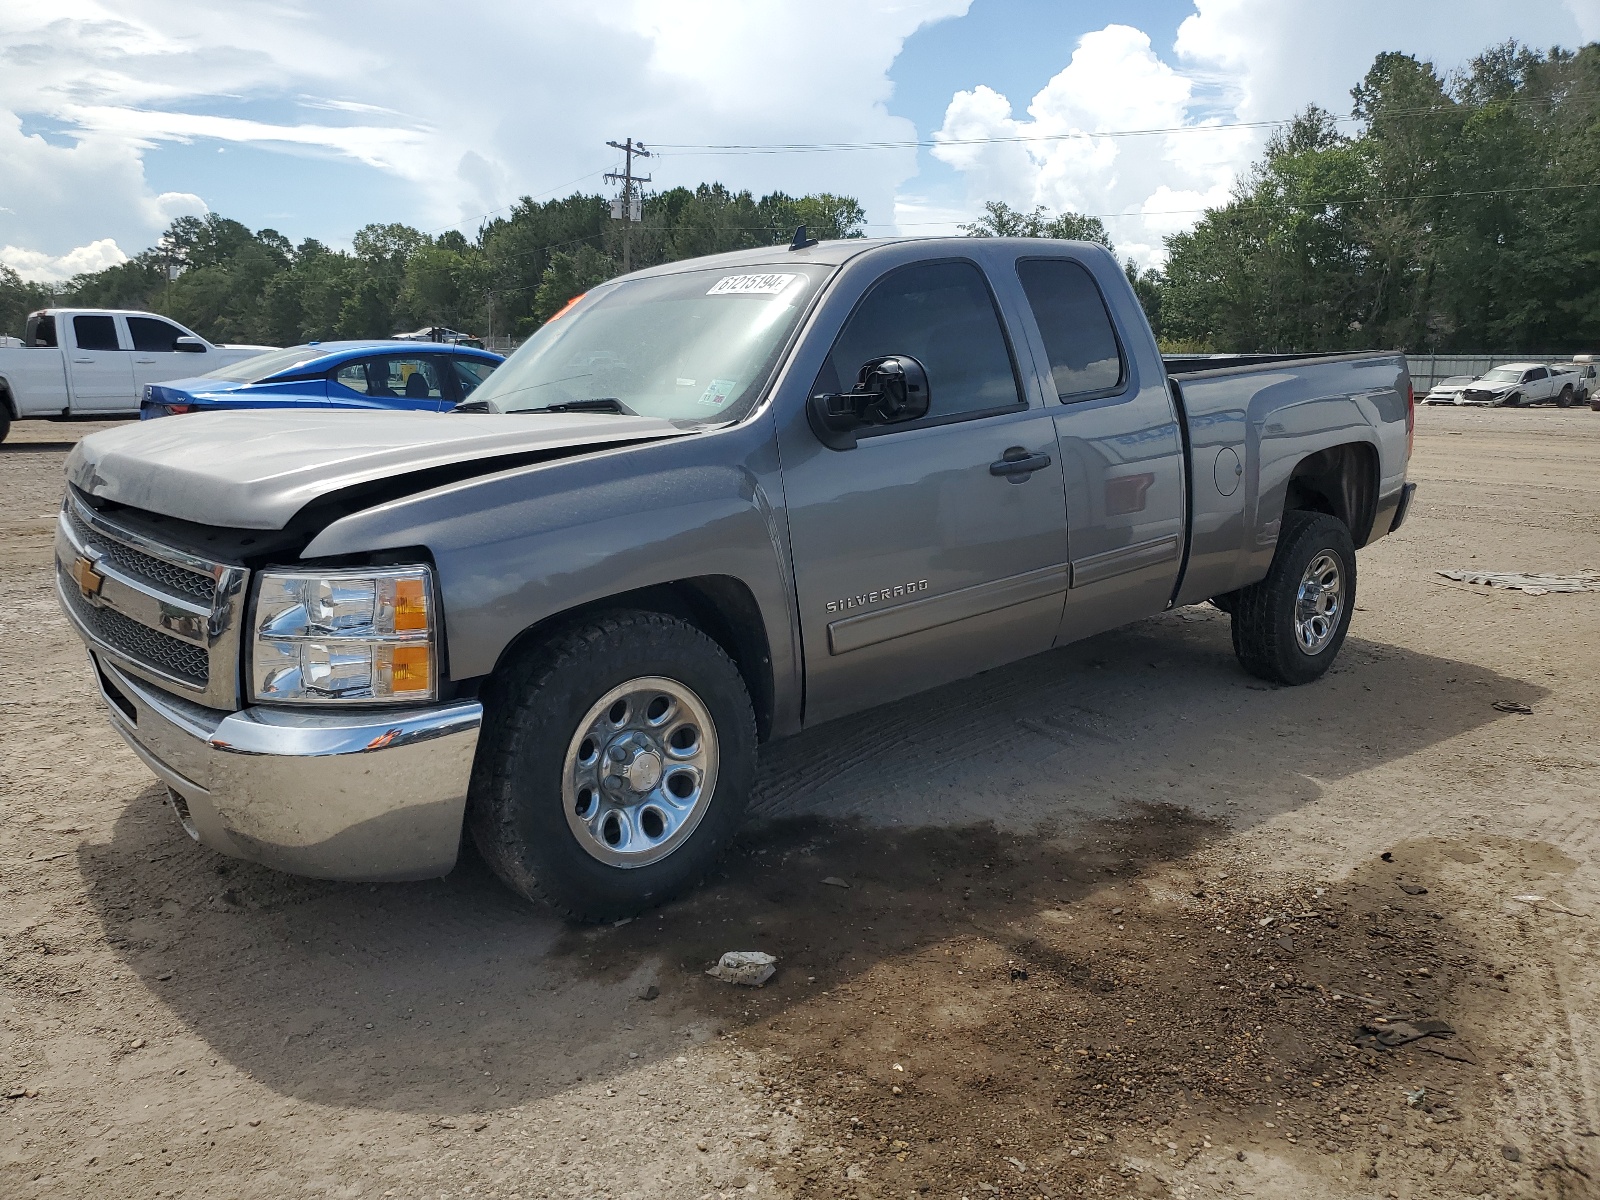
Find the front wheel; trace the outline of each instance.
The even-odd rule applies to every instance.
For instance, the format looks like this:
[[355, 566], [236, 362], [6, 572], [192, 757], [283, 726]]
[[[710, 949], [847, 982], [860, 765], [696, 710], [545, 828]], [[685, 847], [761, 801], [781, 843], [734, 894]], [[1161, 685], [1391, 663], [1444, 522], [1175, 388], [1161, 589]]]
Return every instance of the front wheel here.
[[1503, 406], [1512, 408], [1521, 407], [1523, 403], [1523, 396], [1519, 393], [1511, 393], [1503, 402]]
[[469, 827], [479, 851], [501, 880], [528, 899], [543, 899], [571, 919], [595, 922], [629, 917], [694, 885], [709, 870], [739, 824], [755, 772], [756, 735], [753, 708], [738, 668], [718, 644], [691, 624], [659, 613], [623, 611], [570, 628], [516, 660], [486, 692], [487, 718], [469, 812]]
[[1331, 665], [1346, 637], [1356, 598], [1356, 559], [1350, 532], [1341, 520], [1321, 513], [1293, 510], [1284, 516], [1272, 565], [1265, 579], [1239, 591], [1232, 617], [1233, 647], [1242, 667], [1259, 678], [1285, 685], [1298, 685], [1318, 679]]

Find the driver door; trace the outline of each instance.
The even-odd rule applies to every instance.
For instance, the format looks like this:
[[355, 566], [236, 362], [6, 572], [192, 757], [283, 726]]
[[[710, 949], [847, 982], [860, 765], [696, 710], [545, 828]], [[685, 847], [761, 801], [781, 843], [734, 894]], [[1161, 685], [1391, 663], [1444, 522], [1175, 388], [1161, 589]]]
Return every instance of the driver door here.
[[914, 693], [1050, 647], [1061, 619], [1068, 578], [1064, 483], [1053, 423], [1040, 398], [1024, 390], [1013, 347], [985, 274], [976, 261], [963, 258], [909, 263], [880, 275], [865, 291], [836, 336], [811, 392], [846, 392], [864, 363], [893, 353], [914, 356], [927, 370], [931, 405], [925, 418], [858, 430], [856, 449], [830, 450], [817, 439], [802, 414], [784, 422], [780, 447], [805, 665], [806, 726]]

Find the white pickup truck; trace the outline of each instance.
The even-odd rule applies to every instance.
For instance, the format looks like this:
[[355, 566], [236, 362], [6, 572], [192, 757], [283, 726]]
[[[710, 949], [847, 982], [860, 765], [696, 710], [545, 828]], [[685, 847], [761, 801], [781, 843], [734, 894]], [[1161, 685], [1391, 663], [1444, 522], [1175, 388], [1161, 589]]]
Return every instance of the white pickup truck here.
[[215, 345], [168, 319], [146, 312], [100, 309], [45, 309], [29, 315], [22, 346], [0, 346], [0, 442], [8, 435], [12, 420], [32, 418], [136, 416], [145, 384], [199, 375], [275, 348], [250, 345]]
[[1553, 402], [1562, 408], [1571, 407], [1584, 383], [1573, 365], [1560, 363], [1546, 364], [1527, 362], [1514, 362], [1495, 367], [1460, 391], [1454, 403], [1461, 405], [1523, 407], [1545, 402]]

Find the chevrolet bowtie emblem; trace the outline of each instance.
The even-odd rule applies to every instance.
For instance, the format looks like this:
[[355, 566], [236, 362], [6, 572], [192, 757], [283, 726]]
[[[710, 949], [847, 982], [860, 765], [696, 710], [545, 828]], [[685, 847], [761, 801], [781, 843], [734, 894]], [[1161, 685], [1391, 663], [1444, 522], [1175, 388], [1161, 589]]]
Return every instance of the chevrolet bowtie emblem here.
[[92, 560], [83, 556], [78, 556], [71, 565], [71, 573], [85, 598], [91, 598], [98, 594], [105, 580], [104, 576], [97, 571]]

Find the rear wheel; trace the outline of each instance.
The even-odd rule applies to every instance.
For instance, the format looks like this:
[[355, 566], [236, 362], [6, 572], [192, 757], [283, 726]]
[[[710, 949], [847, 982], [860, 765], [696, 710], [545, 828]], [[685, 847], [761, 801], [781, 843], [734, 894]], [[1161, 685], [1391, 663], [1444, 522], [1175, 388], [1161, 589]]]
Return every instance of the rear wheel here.
[[1344, 641], [1352, 615], [1356, 593], [1356, 564], [1353, 543], [1345, 523], [1325, 514], [1294, 510], [1285, 515], [1271, 569], [1263, 581], [1240, 590], [1232, 615], [1233, 646], [1241, 665], [1253, 675], [1279, 684], [1299, 685], [1319, 678], [1332, 663]]
[[1557, 399], [1557, 404], [1559, 408], [1567, 408], [1572, 405], [1574, 398], [1573, 388], [1568, 384], [1561, 391]]
[[657, 613], [628, 611], [597, 618], [563, 632], [513, 663], [488, 690], [486, 723], [469, 816], [470, 831], [483, 857], [502, 880], [525, 897], [544, 900], [571, 918], [587, 921], [616, 920], [660, 903], [700, 880], [738, 826], [754, 776], [756, 738], [753, 709], [738, 668], [714, 641], [689, 623]]
[[12, 420], [9, 412], [6, 408], [3, 395], [0, 395], [0, 443], [4, 442], [8, 436], [11, 426]]

